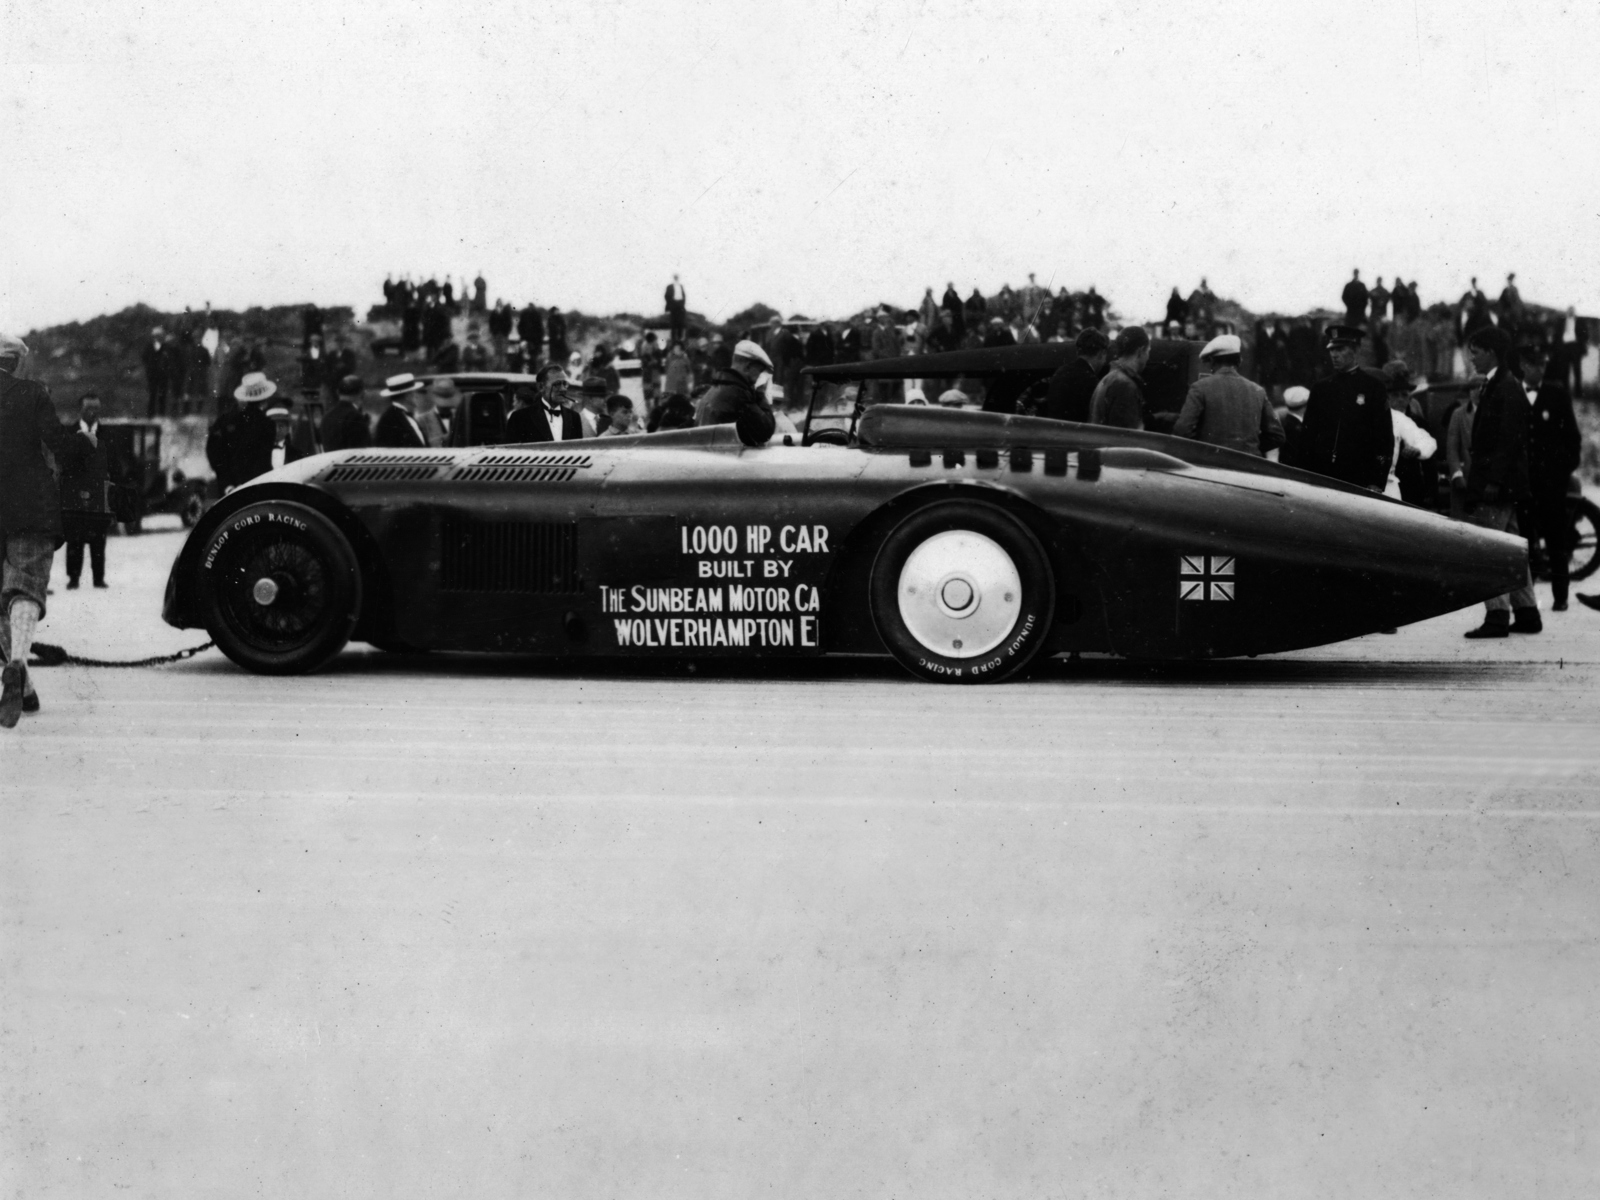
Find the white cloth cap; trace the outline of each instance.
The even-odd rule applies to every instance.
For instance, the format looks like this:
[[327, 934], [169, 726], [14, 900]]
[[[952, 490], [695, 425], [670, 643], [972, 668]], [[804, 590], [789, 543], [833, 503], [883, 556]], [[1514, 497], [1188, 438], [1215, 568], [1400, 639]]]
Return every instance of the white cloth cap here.
[[1297, 408], [1305, 406], [1309, 399], [1309, 389], [1303, 386], [1291, 386], [1283, 391], [1283, 399], [1286, 406], [1290, 408]]
[[741, 340], [735, 345], [732, 355], [733, 359], [745, 359], [763, 364], [769, 371], [773, 369], [773, 364], [768, 354], [759, 344], [749, 340]]
[[1200, 352], [1201, 359], [1219, 355], [1238, 355], [1242, 353], [1242, 344], [1240, 339], [1237, 335], [1225, 334], [1212, 338]]

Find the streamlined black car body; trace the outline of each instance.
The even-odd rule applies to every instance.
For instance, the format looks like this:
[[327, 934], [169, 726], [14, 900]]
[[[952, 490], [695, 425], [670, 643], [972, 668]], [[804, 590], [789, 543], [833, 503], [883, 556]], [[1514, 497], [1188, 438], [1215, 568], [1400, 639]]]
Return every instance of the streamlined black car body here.
[[336, 452], [299, 461], [234, 491], [201, 518], [171, 572], [163, 615], [173, 626], [206, 628], [232, 660], [255, 672], [288, 673], [318, 668], [353, 638], [386, 648], [513, 652], [552, 656], [777, 656], [889, 653], [923, 679], [972, 683], [1011, 676], [1037, 655], [1094, 651], [1151, 659], [1263, 654], [1336, 641], [1458, 609], [1514, 587], [1527, 563], [1524, 543], [1261, 459], [1160, 434], [973, 412], [881, 404], [864, 410], [850, 444], [741, 446], [732, 426], [538, 445]]

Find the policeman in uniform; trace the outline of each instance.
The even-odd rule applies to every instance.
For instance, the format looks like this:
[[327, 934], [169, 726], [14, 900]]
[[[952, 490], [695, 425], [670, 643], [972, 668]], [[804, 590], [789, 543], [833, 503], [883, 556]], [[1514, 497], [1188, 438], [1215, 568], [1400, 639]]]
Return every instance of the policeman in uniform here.
[[1393, 450], [1393, 431], [1384, 380], [1378, 373], [1357, 366], [1357, 351], [1365, 331], [1351, 325], [1329, 325], [1324, 338], [1335, 374], [1312, 385], [1304, 416], [1298, 466], [1380, 493], [1386, 486]]

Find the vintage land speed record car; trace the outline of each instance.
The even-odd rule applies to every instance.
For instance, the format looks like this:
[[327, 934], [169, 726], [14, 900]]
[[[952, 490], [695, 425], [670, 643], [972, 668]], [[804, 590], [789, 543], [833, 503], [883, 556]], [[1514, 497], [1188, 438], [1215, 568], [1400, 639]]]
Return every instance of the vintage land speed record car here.
[[541, 445], [335, 452], [301, 460], [234, 491], [200, 519], [170, 572], [163, 617], [175, 627], [204, 627], [233, 661], [257, 673], [298, 673], [321, 667], [353, 638], [386, 649], [518, 652], [549, 656], [783, 656], [889, 653], [920, 678], [965, 683], [1005, 679], [1039, 655], [1095, 651], [1151, 659], [1252, 655], [1326, 643], [1441, 614], [1507, 591], [1523, 578], [1525, 543], [1258, 458], [1164, 435], [984, 413], [881, 404], [864, 410], [851, 444], [741, 446], [732, 425]]

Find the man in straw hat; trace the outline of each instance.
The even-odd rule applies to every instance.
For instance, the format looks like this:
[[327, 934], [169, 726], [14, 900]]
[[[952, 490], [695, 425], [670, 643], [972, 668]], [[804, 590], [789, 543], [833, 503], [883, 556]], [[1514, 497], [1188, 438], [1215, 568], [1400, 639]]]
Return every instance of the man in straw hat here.
[[427, 444], [425, 436], [403, 398], [424, 390], [426, 384], [408, 372], [387, 378], [379, 395], [391, 402], [378, 420], [373, 443], [376, 447], [397, 448], [425, 448]]
[[206, 443], [206, 453], [224, 493], [272, 469], [272, 451], [275, 440], [274, 424], [262, 411], [263, 404], [277, 394], [277, 386], [262, 371], [246, 373], [232, 394], [239, 405], [234, 411], [219, 416], [213, 425]]
[[55, 550], [63, 541], [60, 499], [51, 460], [66, 466], [76, 461], [71, 430], [60, 422], [44, 384], [16, 377], [29, 350], [19, 338], [0, 333], [0, 727], [13, 728], [23, 712], [36, 712], [40, 705], [26, 667], [36, 627], [45, 614], [48, 582]]
[[270, 453], [270, 469], [275, 470], [308, 454], [296, 444], [290, 436], [294, 420], [293, 414], [287, 403], [281, 399], [275, 399], [266, 405], [265, 417], [272, 422], [274, 438]]
[[1200, 352], [1200, 361], [1211, 365], [1211, 374], [1201, 377], [1190, 387], [1173, 431], [1175, 435], [1275, 460], [1285, 440], [1284, 431], [1264, 389], [1238, 373], [1243, 348], [1238, 335], [1226, 334], [1213, 338]]
[[700, 400], [697, 409], [697, 425], [734, 423], [741, 441], [748, 446], [763, 446], [772, 436], [777, 424], [771, 408], [757, 386], [764, 375], [770, 377], [772, 362], [766, 352], [752, 340], [742, 340], [735, 345], [729, 370], [716, 370], [712, 376], [712, 385]]

